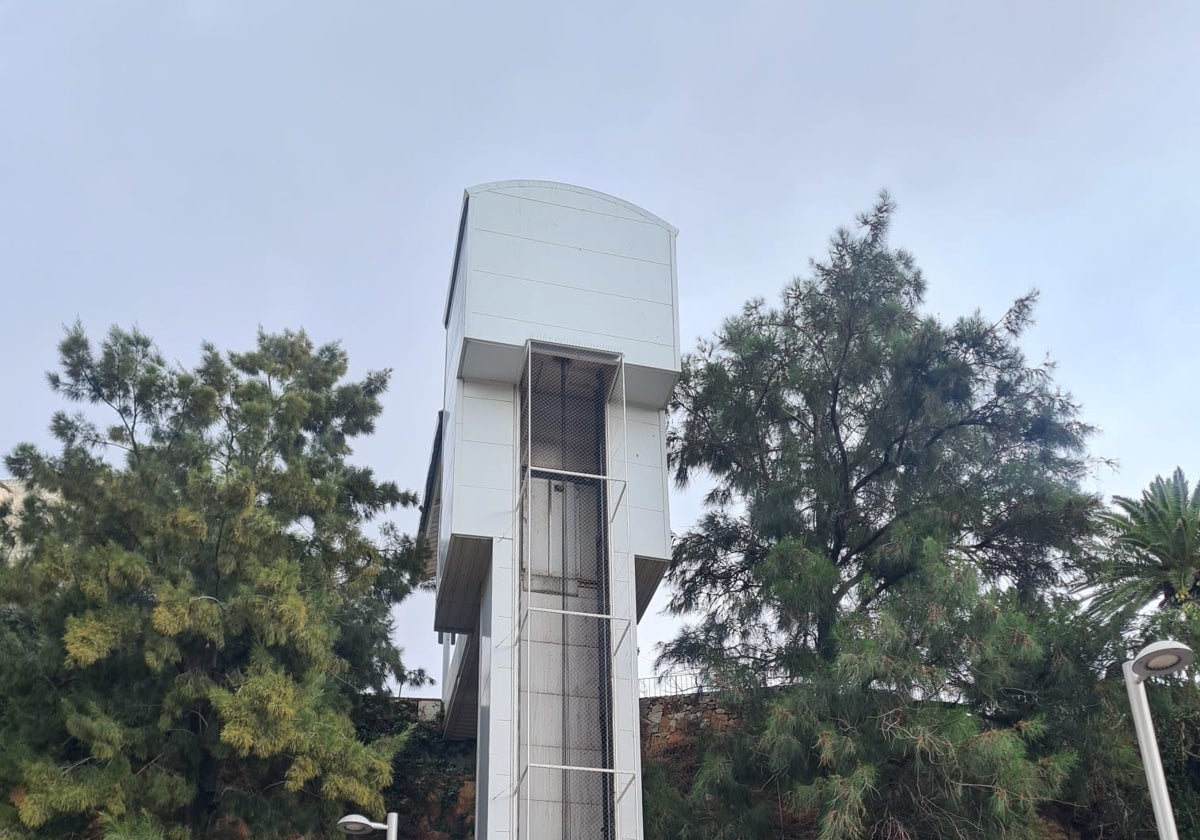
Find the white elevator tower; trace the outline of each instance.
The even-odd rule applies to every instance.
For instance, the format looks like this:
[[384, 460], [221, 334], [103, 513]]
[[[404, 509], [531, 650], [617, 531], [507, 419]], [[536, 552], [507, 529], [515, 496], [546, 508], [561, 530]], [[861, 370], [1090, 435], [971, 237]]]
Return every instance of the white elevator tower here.
[[442, 638], [445, 733], [448, 738], [478, 738], [476, 838], [640, 840], [642, 832], [636, 625], [666, 569], [670, 549], [665, 442], [666, 406], [680, 369], [674, 227], [626, 201], [580, 187], [537, 181], [509, 181], [466, 189], [444, 319], [446, 330], [445, 387], [424, 499], [421, 530], [437, 551], [430, 570], [436, 577], [435, 628]]

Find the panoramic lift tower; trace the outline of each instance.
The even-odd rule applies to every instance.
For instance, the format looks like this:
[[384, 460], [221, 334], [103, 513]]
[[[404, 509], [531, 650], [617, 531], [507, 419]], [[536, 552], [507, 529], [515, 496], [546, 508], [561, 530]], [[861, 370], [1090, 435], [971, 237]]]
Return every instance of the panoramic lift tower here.
[[446, 328], [445, 387], [424, 499], [421, 530], [437, 551], [430, 570], [436, 577], [435, 627], [442, 643], [445, 737], [478, 739], [476, 838], [640, 840], [642, 832], [636, 625], [666, 569], [670, 548], [665, 441], [666, 405], [680, 370], [674, 228], [643, 209], [603, 193], [558, 183], [512, 180], [469, 188], [464, 197], [444, 322]]

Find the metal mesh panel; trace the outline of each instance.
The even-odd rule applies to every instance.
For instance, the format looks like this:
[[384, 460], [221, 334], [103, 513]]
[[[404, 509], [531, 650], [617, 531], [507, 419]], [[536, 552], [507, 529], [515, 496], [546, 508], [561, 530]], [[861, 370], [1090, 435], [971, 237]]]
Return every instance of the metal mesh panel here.
[[603, 801], [620, 800], [628, 790], [632, 774], [581, 768], [544, 767], [534, 764], [529, 767], [525, 780], [532, 794], [518, 805], [518, 822], [522, 836], [533, 838], [561, 838], [565, 840], [594, 840], [598, 838], [616, 836], [612, 820], [612, 808], [604, 806]]
[[606, 417], [603, 407], [607, 404], [618, 369], [614, 357], [593, 352], [534, 345], [530, 351], [522, 392], [527, 404], [523, 406], [523, 429], [529, 437], [522, 449], [522, 464], [536, 469], [559, 470], [591, 475], [605, 475]]
[[611, 636], [610, 621], [604, 618], [543, 611], [534, 606], [526, 622], [529, 659], [525, 687], [530, 702], [531, 726], [527, 739], [530, 761], [543, 764], [603, 768], [611, 768], [612, 691], [608, 656], [602, 652], [609, 646]]
[[615, 369], [604, 411], [607, 444], [607, 472], [610, 492], [606, 501], [611, 533], [627, 533], [627, 502], [626, 487], [628, 466], [627, 455], [627, 422], [625, 398], [625, 375], [623, 364]]
[[519, 833], [524, 838], [563, 837], [616, 838], [613, 688], [614, 620], [610, 614], [612, 578], [611, 524], [624, 490], [623, 476], [615, 481], [608, 473], [615, 450], [624, 464], [624, 410], [621, 360], [608, 354], [531, 344], [521, 388], [521, 555], [519, 701]]

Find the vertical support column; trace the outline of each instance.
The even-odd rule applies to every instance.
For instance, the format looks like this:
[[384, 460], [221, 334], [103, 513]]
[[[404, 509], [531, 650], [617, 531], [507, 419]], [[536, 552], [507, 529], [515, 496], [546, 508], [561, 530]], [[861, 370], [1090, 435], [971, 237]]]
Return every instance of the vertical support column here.
[[607, 436], [610, 442], [607, 468], [613, 493], [608, 509], [612, 587], [611, 607], [613, 634], [611, 656], [613, 679], [613, 700], [611, 714], [614, 737], [614, 790], [617, 838], [621, 840], [638, 840], [642, 832], [640, 776], [639, 721], [637, 686], [636, 587], [629, 519], [630, 496], [628, 492], [629, 464], [628, 420], [625, 386], [625, 367], [621, 360], [606, 405]]
[[530, 734], [531, 708], [529, 684], [531, 663], [530, 659], [528, 595], [531, 581], [531, 544], [530, 521], [532, 470], [532, 346], [526, 343], [524, 373], [520, 385], [521, 422], [519, 462], [521, 475], [521, 489], [518, 503], [520, 507], [520, 558], [517, 593], [517, 631], [519, 666], [516, 694], [519, 721], [517, 793], [518, 839], [531, 837], [531, 781], [528, 776], [531, 759]]

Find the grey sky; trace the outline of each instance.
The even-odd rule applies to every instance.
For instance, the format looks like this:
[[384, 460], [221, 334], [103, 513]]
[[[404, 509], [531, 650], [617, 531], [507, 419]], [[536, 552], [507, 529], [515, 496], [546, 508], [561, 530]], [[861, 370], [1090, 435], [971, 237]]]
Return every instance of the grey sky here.
[[[1121, 472], [1099, 474], [1096, 489], [1131, 494], [1177, 464], [1200, 479], [1195, 433], [1200, 207], [1200, 5], [1193, 3], [719, 3], [573, 4], [345, 2], [0, 2], [0, 296], [6, 364], [0, 368], [0, 450], [27, 438], [43, 443], [54, 400], [43, 384], [63, 325], [79, 318], [96, 335], [113, 323], [141, 325], [170, 356], [190, 364], [202, 338], [237, 350], [251, 345], [256, 328], [305, 327], [318, 340], [342, 339], [356, 369], [397, 369], [378, 436], [358, 449], [359, 460], [415, 489], [423, 480], [441, 387], [442, 307], [463, 186], [493, 180], [533, 177], [577, 183], [633, 201], [677, 226], [682, 337], [687, 348], [751, 295], [769, 297], [885, 186], [901, 206], [892, 241], [914, 252], [929, 281], [929, 308], [949, 318], [979, 308], [992, 317], [1031, 286], [1043, 292], [1027, 350], [1059, 360], [1059, 378], [1102, 430], [1093, 450], [1121, 461]], [[403, 609], [401, 634], [410, 662], [436, 669], [428, 596]], [[668, 623], [649, 618], [640, 636], [644, 662]], [[696, 515], [693, 497], [672, 501], [677, 531]]]

